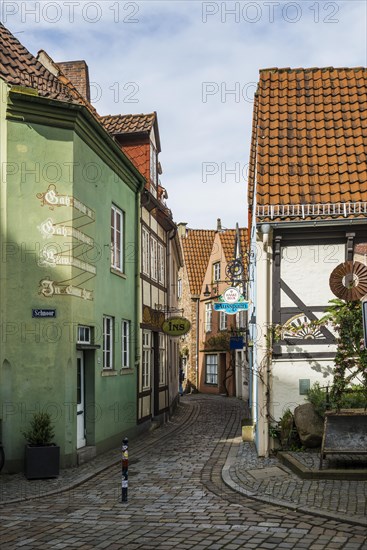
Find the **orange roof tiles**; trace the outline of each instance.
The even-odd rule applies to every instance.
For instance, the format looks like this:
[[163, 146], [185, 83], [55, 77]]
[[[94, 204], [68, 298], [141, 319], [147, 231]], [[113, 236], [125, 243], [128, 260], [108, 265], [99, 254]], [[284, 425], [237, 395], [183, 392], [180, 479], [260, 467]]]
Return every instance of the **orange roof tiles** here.
[[367, 201], [367, 69], [362, 67], [352, 68], [337, 68], [330, 67], [305, 69], [264, 69], [260, 71], [260, 79], [255, 97], [250, 158], [249, 185], [249, 204], [251, 209], [256, 191], [256, 206], [305, 205]]
[[184, 262], [187, 272], [191, 294], [198, 295], [201, 293], [201, 289], [211, 254], [216, 231], [213, 230], [187, 229], [186, 236], [182, 237], [181, 240]]
[[116, 134], [135, 133], [150, 133], [156, 119], [156, 113], [154, 112], [149, 114], [109, 115], [102, 117], [102, 121], [109, 133], [116, 135]]
[[[181, 237], [181, 242], [185, 268], [186, 266], [191, 294], [200, 295], [205, 275], [210, 261], [210, 257], [213, 251], [214, 239], [218, 232], [226, 262], [228, 263], [234, 259], [236, 233], [236, 229], [227, 229], [219, 231], [213, 230], [188, 229], [185, 237]], [[244, 258], [246, 258], [246, 252], [248, 248], [248, 238], [246, 228], [239, 229], [241, 245], [241, 251]]]
[[4, 79], [8, 84], [21, 86], [36, 89], [41, 97], [42, 96], [63, 101], [81, 103], [80, 98], [67, 83], [62, 82], [40, 63], [0, 22], [0, 77]]
[[142, 145], [123, 145], [122, 148], [124, 152], [129, 158], [148, 182], [150, 178], [150, 154], [149, 145], [144, 144]]
[[[228, 229], [223, 231], [219, 232], [219, 234], [222, 246], [227, 263], [233, 260], [235, 256], [235, 246], [237, 229]], [[239, 229], [241, 245], [241, 251], [244, 258], [248, 247], [247, 230], [243, 228]]]

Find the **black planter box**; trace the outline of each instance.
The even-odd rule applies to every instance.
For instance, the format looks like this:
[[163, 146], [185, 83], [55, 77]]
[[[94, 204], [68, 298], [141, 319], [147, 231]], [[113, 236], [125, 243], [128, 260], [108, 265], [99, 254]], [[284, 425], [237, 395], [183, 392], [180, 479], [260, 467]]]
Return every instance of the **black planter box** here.
[[44, 446], [36, 446], [26, 445], [25, 450], [25, 475], [27, 479], [40, 479], [53, 478], [59, 476], [60, 454], [60, 447], [56, 445]]

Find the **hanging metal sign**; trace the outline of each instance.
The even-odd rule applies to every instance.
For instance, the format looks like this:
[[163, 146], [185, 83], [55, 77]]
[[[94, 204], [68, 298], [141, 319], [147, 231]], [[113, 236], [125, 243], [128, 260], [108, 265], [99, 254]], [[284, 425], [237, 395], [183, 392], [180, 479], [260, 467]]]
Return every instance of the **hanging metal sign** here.
[[222, 300], [223, 299], [225, 303], [232, 304], [239, 302], [240, 297], [240, 293], [238, 289], [235, 287], [228, 287], [224, 292], [222, 296]]
[[230, 350], [242, 349], [244, 348], [244, 344], [243, 337], [241, 336], [231, 336], [230, 339]]
[[187, 334], [191, 328], [191, 324], [189, 320], [183, 317], [173, 317], [164, 321], [162, 325], [162, 329], [165, 334], [175, 337], [178, 337]]
[[248, 310], [249, 304], [249, 302], [242, 301], [244, 302], [241, 302], [230, 304], [222, 302], [217, 302], [213, 303], [213, 309], [216, 311], [223, 311], [228, 314], [235, 314], [240, 311], [243, 310]]
[[244, 300], [243, 296], [240, 294], [239, 290], [235, 287], [228, 287], [224, 292], [219, 298], [218, 302], [213, 302], [213, 309], [216, 311], [223, 311], [228, 314], [235, 314], [242, 310], [248, 310], [249, 302]]

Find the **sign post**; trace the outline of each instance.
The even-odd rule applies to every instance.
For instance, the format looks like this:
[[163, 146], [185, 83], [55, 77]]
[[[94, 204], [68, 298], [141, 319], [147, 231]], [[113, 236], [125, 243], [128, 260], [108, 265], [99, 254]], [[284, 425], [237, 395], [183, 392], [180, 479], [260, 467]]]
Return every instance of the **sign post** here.
[[128, 496], [128, 439], [124, 437], [122, 444], [122, 480], [121, 485], [122, 489], [121, 496], [121, 501], [123, 502], [127, 502]]

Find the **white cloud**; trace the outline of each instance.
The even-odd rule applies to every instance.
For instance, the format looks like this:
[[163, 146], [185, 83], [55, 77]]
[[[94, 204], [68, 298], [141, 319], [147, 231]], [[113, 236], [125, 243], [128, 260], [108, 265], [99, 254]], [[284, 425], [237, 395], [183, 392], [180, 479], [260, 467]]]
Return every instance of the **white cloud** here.
[[[214, 228], [218, 216], [226, 227], [234, 227], [237, 220], [242, 226], [247, 224], [245, 166], [248, 162], [252, 120], [252, 98], [260, 68], [273, 67], [353, 66], [366, 65], [366, 3], [358, 0], [318, 2], [305, 0], [294, 2], [213, 2], [188, 1], [160, 2], [153, 0], [138, 2], [117, 2], [106, 0], [98, 3], [79, 0], [79, 6], [75, 8], [74, 21], [70, 23], [70, 10], [68, 2], [59, 2], [62, 16], [57, 23], [51, 23], [52, 9], [37, 22], [20, 8], [17, 13], [2, 21], [13, 32], [22, 32], [17, 37], [34, 53], [43, 48], [56, 60], [85, 59], [89, 65], [91, 80], [98, 84], [102, 97], [94, 104], [101, 114], [157, 111], [162, 145], [161, 161], [163, 168], [162, 184], [168, 189], [168, 202], [176, 221], [187, 221], [191, 227]], [[210, 162], [219, 169], [203, 183], [203, 171], [207, 166]], [[98, 11], [94, 4], [100, 7], [100, 20], [94, 23], [90, 22]], [[241, 171], [241, 182], [237, 181], [238, 164]], [[35, 2], [19, 2], [29, 6]], [[236, 174], [225, 173], [233, 169]]]

